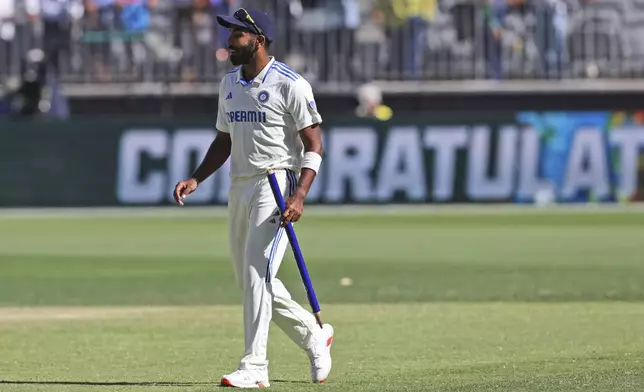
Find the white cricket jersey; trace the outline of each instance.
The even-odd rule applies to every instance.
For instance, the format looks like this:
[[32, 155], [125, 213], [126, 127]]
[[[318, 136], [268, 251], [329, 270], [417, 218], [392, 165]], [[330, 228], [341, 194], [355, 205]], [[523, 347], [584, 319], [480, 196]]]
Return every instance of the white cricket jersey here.
[[218, 131], [229, 133], [232, 141], [230, 174], [231, 178], [256, 176], [265, 174], [268, 169], [291, 169], [299, 173], [303, 157], [304, 148], [298, 132], [323, 120], [317, 110], [312, 89], [309, 83], [289, 67], [271, 57], [265, 68], [251, 81], [243, 81], [241, 67], [236, 68], [222, 78], [219, 89], [217, 124]]

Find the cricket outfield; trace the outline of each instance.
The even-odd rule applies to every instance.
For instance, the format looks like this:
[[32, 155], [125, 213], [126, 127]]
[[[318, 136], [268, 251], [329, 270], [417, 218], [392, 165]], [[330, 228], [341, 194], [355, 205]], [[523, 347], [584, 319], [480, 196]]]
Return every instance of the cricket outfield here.
[[[336, 339], [333, 347], [334, 369], [325, 386], [309, 384], [307, 358], [276, 327], [272, 327], [269, 350], [272, 389], [282, 391], [310, 390], [369, 391], [644, 391], [644, 211], [640, 208], [564, 208], [544, 209], [491, 207], [310, 209], [296, 229], [325, 321], [335, 325]], [[209, 391], [218, 389], [219, 376], [234, 369], [243, 349], [241, 294], [235, 285], [228, 253], [225, 213], [219, 209], [176, 208], [156, 210], [13, 210], [0, 212], [0, 391]], [[279, 273], [298, 301], [308, 307], [294, 260], [289, 253]], [[352, 285], [341, 285], [342, 278], [351, 278]]]

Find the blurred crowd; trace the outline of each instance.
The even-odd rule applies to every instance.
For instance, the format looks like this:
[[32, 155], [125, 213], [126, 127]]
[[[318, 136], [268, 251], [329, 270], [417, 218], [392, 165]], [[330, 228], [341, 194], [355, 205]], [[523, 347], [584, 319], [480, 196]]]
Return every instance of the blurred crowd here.
[[[56, 72], [71, 82], [165, 81], [217, 80], [226, 67], [227, 55], [223, 49], [227, 33], [215, 23], [214, 14], [229, 14], [239, 7], [264, 9], [278, 21], [278, 37], [274, 49], [277, 56], [322, 82], [341, 82], [377, 79], [406, 79], [557, 78], [563, 76], [599, 76], [603, 73], [625, 72], [621, 65], [636, 73], [643, 53], [644, 0], [0, 0], [0, 75], [17, 74], [20, 59], [29, 49], [42, 48]], [[589, 72], [589, 65], [597, 68]]]
[[23, 74], [27, 54], [39, 49], [47, 69], [46, 73], [60, 83], [145, 83], [217, 82], [230, 67], [225, 49], [226, 31], [215, 23], [215, 14], [230, 14], [239, 7], [264, 9], [277, 21], [277, 38], [272, 50], [276, 56], [297, 70], [313, 83], [342, 86], [358, 86], [373, 80], [531, 79], [552, 78], [639, 77], [644, 71], [644, 0], [0, 0], [0, 83], [19, 78]]

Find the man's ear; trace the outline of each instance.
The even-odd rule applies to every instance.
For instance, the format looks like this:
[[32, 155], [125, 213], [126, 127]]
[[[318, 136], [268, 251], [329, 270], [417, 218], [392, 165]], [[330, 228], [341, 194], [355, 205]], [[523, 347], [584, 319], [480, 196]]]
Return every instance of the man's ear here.
[[263, 46], [266, 47], [266, 38], [264, 36], [260, 35], [257, 36], [258, 47], [256, 48], [259, 48], [259, 46]]

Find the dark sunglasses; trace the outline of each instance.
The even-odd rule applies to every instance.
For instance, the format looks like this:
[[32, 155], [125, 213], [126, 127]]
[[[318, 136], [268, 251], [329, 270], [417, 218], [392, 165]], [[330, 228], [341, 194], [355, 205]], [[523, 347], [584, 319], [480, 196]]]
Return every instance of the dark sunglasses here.
[[244, 8], [240, 8], [234, 13], [234, 17], [238, 20], [243, 23], [248, 23], [254, 28], [256, 33], [265, 37], [265, 35], [263, 32], [257, 25], [253, 19], [249, 14]]

